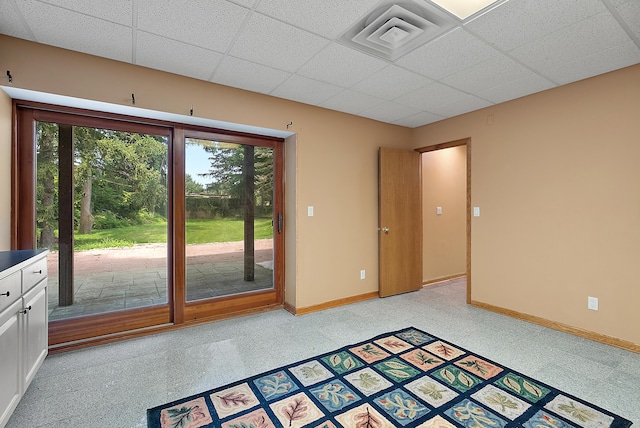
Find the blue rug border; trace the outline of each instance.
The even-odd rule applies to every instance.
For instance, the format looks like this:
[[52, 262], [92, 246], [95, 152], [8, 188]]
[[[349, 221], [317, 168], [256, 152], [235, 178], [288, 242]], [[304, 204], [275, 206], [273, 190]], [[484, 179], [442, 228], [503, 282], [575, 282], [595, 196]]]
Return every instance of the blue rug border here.
[[[261, 408], [265, 409], [269, 415], [273, 417], [267, 401], [255, 388], [254, 380], [270, 374], [316, 360], [333, 373], [334, 371], [327, 367], [322, 358], [355, 347], [392, 335], [396, 335], [409, 330], [415, 330], [432, 338], [430, 342], [419, 345], [411, 344], [418, 347], [440, 340], [466, 353], [446, 362], [447, 365], [452, 364], [470, 354], [476, 356], [509, 372], [533, 381], [539, 385], [582, 403], [613, 418], [610, 428], [629, 428], [633, 423], [629, 420], [585, 400], [570, 394], [527, 375], [460, 346], [450, 341], [413, 326], [409, 326], [401, 329], [384, 333], [359, 342], [343, 346], [334, 350], [273, 369], [211, 389], [147, 409], [147, 428], [160, 428], [160, 413], [162, 409], [169, 407], [201, 397], [206, 397], [214, 392], [246, 383], [251, 387], [255, 395], [259, 399]], [[518, 418], [533, 416], [538, 410], [554, 398], [556, 394], [547, 394], [547, 395]], [[487, 385], [484, 381], [463, 393], [459, 393], [458, 400], [468, 398], [478, 390]], [[388, 392], [388, 388], [365, 398], [368, 403], [375, 398]], [[325, 417], [314, 423], [330, 420], [337, 426], [342, 426], [328, 413]], [[508, 421], [504, 428], [513, 428], [522, 426], [514, 421]], [[402, 428], [411, 428], [423, 423], [423, 419], [403, 426]], [[255, 407], [234, 415], [232, 419], [254, 411]], [[213, 423], [203, 426], [203, 428], [215, 428], [220, 426], [214, 419]], [[216, 415], [215, 409], [210, 405], [209, 400], [205, 400], [212, 416]], [[412, 378], [394, 385], [400, 387], [416, 379]], [[362, 404], [360, 401], [342, 409], [347, 412], [350, 407], [356, 407]], [[294, 392], [307, 391], [309, 388], [297, 383], [300, 388]], [[561, 419], [570, 426], [576, 426], [572, 421]], [[399, 356], [393, 354], [380, 361]], [[335, 378], [342, 379], [342, 374], [336, 374]], [[430, 373], [437, 368], [433, 368], [422, 374]], [[366, 364], [371, 367], [374, 364]], [[277, 420], [274, 416], [273, 420]]]

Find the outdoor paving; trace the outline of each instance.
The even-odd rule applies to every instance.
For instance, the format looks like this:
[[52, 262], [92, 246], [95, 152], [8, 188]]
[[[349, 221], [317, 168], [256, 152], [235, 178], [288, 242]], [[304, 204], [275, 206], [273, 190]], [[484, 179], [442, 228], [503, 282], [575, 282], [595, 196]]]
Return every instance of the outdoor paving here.
[[[64, 307], [58, 306], [58, 254], [52, 251], [48, 258], [49, 321], [80, 316], [162, 304], [167, 302], [167, 247], [163, 244], [150, 244], [124, 248], [77, 251], [74, 258], [74, 305]], [[255, 281], [244, 282], [243, 242], [191, 245], [187, 246], [187, 283], [186, 292], [188, 301], [273, 288], [273, 244], [271, 239], [255, 241]]]

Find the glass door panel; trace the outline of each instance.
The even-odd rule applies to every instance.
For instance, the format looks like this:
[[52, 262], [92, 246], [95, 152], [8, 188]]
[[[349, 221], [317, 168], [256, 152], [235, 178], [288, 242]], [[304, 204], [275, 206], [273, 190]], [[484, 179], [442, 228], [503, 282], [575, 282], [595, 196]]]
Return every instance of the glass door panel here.
[[270, 147], [255, 146], [191, 138], [186, 138], [185, 143], [185, 164], [186, 302], [274, 289], [274, 149]]
[[168, 303], [167, 258], [168, 215], [167, 179], [168, 137], [96, 128], [60, 125], [52, 123], [36, 122], [37, 164], [37, 231], [38, 247], [49, 247], [49, 319], [53, 321], [158, 305]]

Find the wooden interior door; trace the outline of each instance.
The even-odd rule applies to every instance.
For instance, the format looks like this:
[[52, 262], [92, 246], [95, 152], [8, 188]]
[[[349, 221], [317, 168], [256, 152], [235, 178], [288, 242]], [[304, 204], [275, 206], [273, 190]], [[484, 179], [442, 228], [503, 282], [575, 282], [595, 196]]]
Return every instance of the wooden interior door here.
[[380, 148], [379, 153], [379, 296], [384, 297], [419, 290], [422, 286], [422, 214], [421, 191], [421, 172], [420, 153], [408, 150]]

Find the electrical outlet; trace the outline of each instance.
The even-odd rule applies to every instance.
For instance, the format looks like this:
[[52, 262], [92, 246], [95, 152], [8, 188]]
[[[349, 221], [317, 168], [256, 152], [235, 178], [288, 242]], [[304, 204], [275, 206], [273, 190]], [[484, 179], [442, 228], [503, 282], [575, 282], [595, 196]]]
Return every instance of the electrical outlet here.
[[588, 309], [597, 311], [598, 309], [598, 298], [589, 296], [588, 299]]
[[361, 270], [360, 273], [360, 279], [363, 280], [365, 279], [366, 275], [366, 274], [365, 270]]

